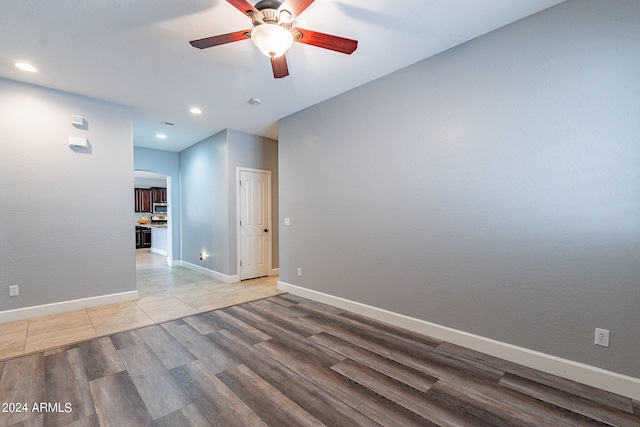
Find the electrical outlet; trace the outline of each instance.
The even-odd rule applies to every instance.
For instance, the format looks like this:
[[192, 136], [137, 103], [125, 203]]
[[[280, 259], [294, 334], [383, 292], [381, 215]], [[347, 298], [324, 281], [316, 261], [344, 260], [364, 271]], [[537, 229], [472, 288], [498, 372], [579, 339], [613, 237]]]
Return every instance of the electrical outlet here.
[[299, 267], [297, 270], [297, 276], [300, 277], [302, 276], [302, 268]]
[[610, 332], [611, 331], [598, 328], [596, 328], [595, 331], [595, 344], [600, 346], [609, 347], [609, 344]]
[[18, 296], [19, 294], [19, 286], [17, 285], [11, 285], [13, 286], [9, 286], [9, 296]]

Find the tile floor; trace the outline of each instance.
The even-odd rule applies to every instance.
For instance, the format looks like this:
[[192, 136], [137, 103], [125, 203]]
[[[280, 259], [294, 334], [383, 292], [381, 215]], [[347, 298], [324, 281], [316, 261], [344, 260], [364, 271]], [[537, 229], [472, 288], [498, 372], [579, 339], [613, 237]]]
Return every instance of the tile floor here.
[[0, 324], [0, 360], [49, 349], [98, 337], [225, 307], [264, 298], [282, 293], [276, 289], [278, 277], [268, 277], [229, 284], [181, 267], [169, 267], [166, 262], [166, 257], [154, 254], [147, 249], [138, 249], [136, 255], [137, 287], [139, 294], [138, 300]]

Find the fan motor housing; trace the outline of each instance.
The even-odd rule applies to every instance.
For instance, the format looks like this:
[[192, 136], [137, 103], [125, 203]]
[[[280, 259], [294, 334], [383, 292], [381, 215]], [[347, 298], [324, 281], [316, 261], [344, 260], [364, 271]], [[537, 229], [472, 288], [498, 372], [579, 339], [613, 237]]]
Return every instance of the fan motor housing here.
[[272, 9], [276, 10], [281, 6], [281, 2], [276, 0], [261, 0], [254, 6], [257, 10], [261, 11], [265, 9]]
[[279, 13], [277, 10], [273, 9], [263, 9], [259, 11], [261, 12], [260, 13], [263, 21], [267, 23], [277, 23], [279, 20]]
[[290, 12], [286, 10], [278, 10], [282, 2], [275, 0], [262, 0], [255, 5], [255, 9], [259, 12], [248, 11], [247, 13], [250, 17], [255, 27], [256, 26], [267, 23], [272, 24], [276, 24], [284, 27], [290, 29], [292, 25], [292, 17]]

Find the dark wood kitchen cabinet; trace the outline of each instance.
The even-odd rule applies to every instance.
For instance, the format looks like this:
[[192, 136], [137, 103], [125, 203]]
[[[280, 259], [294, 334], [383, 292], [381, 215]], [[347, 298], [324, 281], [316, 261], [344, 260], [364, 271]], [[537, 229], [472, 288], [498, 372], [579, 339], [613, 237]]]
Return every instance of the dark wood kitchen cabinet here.
[[167, 190], [166, 188], [158, 187], [153, 187], [151, 188], [152, 192], [152, 195], [153, 203], [167, 203]]
[[151, 230], [150, 228], [135, 226], [136, 242], [136, 249], [141, 248], [151, 248]]
[[135, 188], [134, 198], [135, 202], [135, 212], [152, 212], [152, 199], [153, 195], [152, 189], [148, 188]]

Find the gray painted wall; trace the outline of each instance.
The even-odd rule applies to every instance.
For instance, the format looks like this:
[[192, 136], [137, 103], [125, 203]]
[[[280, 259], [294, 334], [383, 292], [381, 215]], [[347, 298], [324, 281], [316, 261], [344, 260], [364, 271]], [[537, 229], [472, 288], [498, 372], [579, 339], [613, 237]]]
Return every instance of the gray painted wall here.
[[[230, 276], [237, 274], [237, 262], [236, 167], [239, 166], [272, 171], [272, 217], [277, 223], [278, 211], [278, 198], [277, 141], [232, 130], [225, 130], [180, 152], [180, 160], [182, 199], [182, 260]], [[276, 226], [272, 234], [273, 267], [278, 267], [278, 231]], [[198, 254], [203, 250], [210, 256], [201, 261]]]
[[[291, 227], [281, 227], [279, 280], [468, 332], [640, 378], [637, 353], [640, 346], [640, 49], [640, 2], [634, 1], [569, 1], [559, 5], [286, 118], [279, 123], [280, 217], [291, 217]], [[593, 346], [595, 327], [611, 329], [611, 348]], [[303, 277], [296, 277], [296, 268], [303, 267]]]
[[[132, 114], [130, 108], [0, 78], [0, 199], [2, 204], [0, 218], [0, 311], [135, 290], [135, 247], [132, 226], [133, 151], [132, 144]], [[88, 138], [90, 146], [88, 150], [73, 150], [68, 145], [68, 136]], [[84, 115], [86, 126], [82, 128], [73, 127], [70, 120], [71, 114]], [[20, 286], [20, 296], [8, 298], [7, 286], [16, 284]]]
[[172, 219], [171, 239], [172, 243], [172, 260], [177, 261], [181, 259], [180, 240], [180, 225], [181, 221], [180, 196], [180, 168], [179, 153], [139, 147], [134, 147], [134, 169], [160, 173], [171, 178], [171, 200], [168, 201]]
[[[227, 164], [227, 152], [226, 131], [222, 131], [180, 152], [179, 157], [181, 180], [181, 211], [182, 261], [224, 274], [229, 274], [229, 236]], [[209, 256], [201, 261], [198, 256], [203, 251]]]
[[240, 167], [265, 170], [271, 171], [272, 215], [271, 241], [272, 247], [272, 268], [277, 268], [279, 264], [279, 238], [278, 213], [278, 141], [267, 138], [233, 130], [227, 130], [229, 149], [229, 207], [230, 229], [230, 267], [231, 274], [238, 274], [237, 267], [238, 262], [237, 257], [238, 250], [236, 237], [239, 220], [237, 216], [237, 201], [236, 168]]

